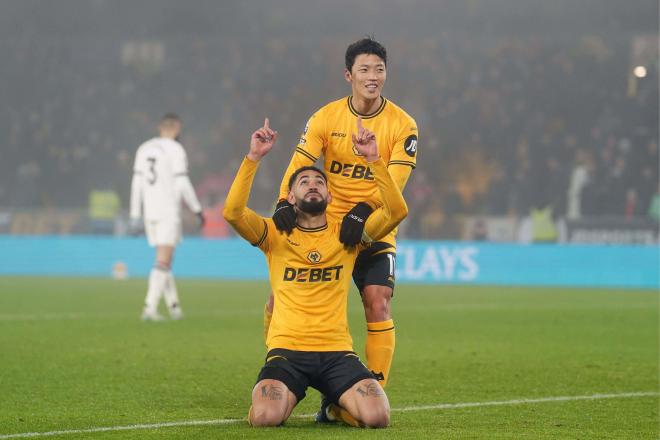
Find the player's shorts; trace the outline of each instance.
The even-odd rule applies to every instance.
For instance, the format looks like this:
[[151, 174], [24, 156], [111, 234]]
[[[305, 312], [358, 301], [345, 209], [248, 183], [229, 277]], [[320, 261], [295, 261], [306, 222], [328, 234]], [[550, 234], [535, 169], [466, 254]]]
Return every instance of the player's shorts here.
[[296, 397], [299, 402], [304, 399], [308, 386], [312, 386], [337, 405], [342, 394], [348, 390], [355, 384], [364, 379], [375, 379], [373, 375], [360, 360], [357, 354], [351, 351], [311, 352], [282, 349], [277, 348], [269, 351], [266, 357], [266, 361], [258, 376], [257, 382], [266, 379], [271, 379], [283, 382]]
[[388, 243], [380, 242], [375, 242], [368, 248], [360, 252], [356, 260], [352, 276], [355, 284], [361, 295], [365, 286], [370, 285], [380, 285], [389, 287], [394, 289], [395, 281], [396, 256], [394, 247]]
[[145, 221], [145, 231], [149, 245], [153, 247], [158, 246], [175, 246], [180, 243], [182, 234], [181, 222], [176, 220], [171, 221], [167, 220], [159, 220], [157, 221]]

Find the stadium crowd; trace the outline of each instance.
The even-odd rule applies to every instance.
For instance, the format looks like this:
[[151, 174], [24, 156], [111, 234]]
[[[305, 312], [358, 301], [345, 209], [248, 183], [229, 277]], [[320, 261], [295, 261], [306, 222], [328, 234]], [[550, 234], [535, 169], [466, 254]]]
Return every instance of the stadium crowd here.
[[[644, 78], [630, 79], [630, 37], [607, 38], [590, 35], [505, 36], [488, 38], [452, 32], [429, 38], [383, 37], [391, 57], [385, 94], [415, 117], [420, 127], [420, 162], [404, 192], [411, 211], [402, 235], [423, 238], [459, 238], [457, 215], [524, 216], [533, 207], [551, 206], [556, 217], [577, 218], [587, 216], [647, 217], [658, 192], [658, 83], [657, 58]], [[234, 38], [173, 37], [146, 41], [122, 41], [103, 37], [83, 39], [54, 38], [47, 41], [28, 30], [20, 36], [0, 42], [2, 58], [17, 60], [0, 67], [5, 86], [0, 90], [0, 132], [5, 133], [0, 164], [0, 207], [85, 207], [91, 190], [113, 189], [127, 207], [133, 155], [138, 144], [153, 131], [154, 121], [166, 111], [177, 111], [184, 117], [183, 143], [188, 151], [192, 179], [205, 207], [221, 205], [243, 152], [245, 135], [266, 114], [281, 134], [279, 152], [258, 175], [251, 204], [264, 213], [271, 211], [279, 181], [307, 117], [324, 103], [348, 93], [342, 77], [344, 35], [335, 35], [304, 39], [283, 36], [256, 43]]]

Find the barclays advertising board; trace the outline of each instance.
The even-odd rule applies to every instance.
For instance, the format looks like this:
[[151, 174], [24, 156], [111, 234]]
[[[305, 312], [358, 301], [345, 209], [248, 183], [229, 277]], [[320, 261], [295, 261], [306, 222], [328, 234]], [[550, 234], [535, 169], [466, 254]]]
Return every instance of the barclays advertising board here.
[[[659, 286], [659, 251], [657, 246], [627, 245], [623, 246], [601, 245], [529, 245], [401, 240], [398, 244], [396, 267], [397, 283], [407, 283], [565, 286], [642, 288], [656, 290]], [[143, 238], [57, 237], [32, 237], [0, 236], [0, 275], [53, 276], [111, 276], [118, 264], [123, 265], [130, 277], [146, 277], [152, 267], [154, 255]], [[264, 280], [268, 278], [265, 259], [261, 252], [240, 239], [210, 240], [187, 238], [177, 249], [174, 267], [177, 277]]]
[[413, 241], [403, 241], [398, 244], [397, 257], [397, 280], [426, 283], [562, 286], [647, 288], [654, 289], [659, 288], [659, 248], [654, 246], [570, 245], [531, 245]]

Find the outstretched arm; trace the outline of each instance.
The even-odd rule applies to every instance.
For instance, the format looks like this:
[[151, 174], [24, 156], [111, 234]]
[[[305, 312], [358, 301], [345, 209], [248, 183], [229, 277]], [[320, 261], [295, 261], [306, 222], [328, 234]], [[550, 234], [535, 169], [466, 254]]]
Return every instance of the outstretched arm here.
[[379, 157], [375, 134], [362, 126], [362, 119], [358, 117], [357, 123], [358, 133], [353, 135], [353, 142], [357, 149], [366, 159], [375, 178], [383, 204], [369, 216], [366, 222], [362, 237], [364, 242], [369, 242], [379, 240], [393, 230], [407, 215], [408, 210], [401, 191], [390, 174], [384, 161]]
[[[412, 170], [416, 167], [418, 147], [418, 131], [416, 122], [410, 117], [403, 126], [401, 131], [392, 149], [388, 165], [388, 170], [400, 190], [403, 191], [412, 173]], [[380, 201], [376, 198], [366, 201], [374, 208], [380, 206]]]
[[289, 188], [288, 184], [290, 176], [299, 168], [304, 166], [313, 165], [318, 159], [322, 151], [324, 144], [324, 136], [323, 117], [317, 117], [320, 112], [318, 112], [309, 119], [301, 136], [292, 158], [283, 177], [280, 187], [280, 193], [276, 207], [272, 217], [274, 224], [278, 230], [290, 233], [295, 226], [296, 220], [296, 212], [293, 206], [286, 199], [289, 192]]
[[250, 150], [241, 165], [228, 193], [223, 212], [224, 217], [241, 236], [255, 246], [260, 246], [266, 237], [267, 229], [265, 219], [247, 207], [251, 186], [261, 158], [266, 155], [276, 141], [277, 133], [270, 128], [267, 117], [264, 126], [253, 133], [251, 137]]

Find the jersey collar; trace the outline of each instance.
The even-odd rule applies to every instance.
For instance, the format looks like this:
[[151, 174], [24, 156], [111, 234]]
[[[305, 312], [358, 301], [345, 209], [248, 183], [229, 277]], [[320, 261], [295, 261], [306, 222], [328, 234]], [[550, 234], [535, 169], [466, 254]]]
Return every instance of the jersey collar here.
[[381, 105], [379, 107], [374, 113], [367, 115], [360, 114], [352, 105], [352, 95], [347, 97], [347, 101], [348, 107], [352, 114], [359, 116], [363, 119], [369, 119], [373, 118], [377, 116], [382, 112], [385, 107], [387, 100], [384, 96], [381, 95], [382, 99]]
[[303, 232], [316, 232], [324, 230], [328, 228], [328, 227], [327, 223], [319, 227], [313, 228], [307, 228], [302, 226], [298, 224], [296, 224], [296, 228]]

